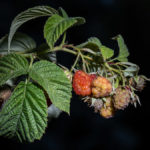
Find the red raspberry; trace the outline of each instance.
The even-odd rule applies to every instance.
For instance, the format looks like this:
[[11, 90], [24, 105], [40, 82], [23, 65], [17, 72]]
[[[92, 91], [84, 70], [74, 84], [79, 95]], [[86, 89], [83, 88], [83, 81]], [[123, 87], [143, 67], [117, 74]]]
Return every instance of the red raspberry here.
[[93, 82], [93, 80], [97, 77], [96, 74], [91, 74], [89, 75], [91, 79], [91, 82]]
[[91, 82], [92, 80], [90, 76], [91, 75], [89, 75], [86, 73], [80, 70], [79, 70], [75, 72], [73, 79], [73, 88], [75, 92], [77, 95], [86, 96], [91, 95], [91, 88], [92, 82]]

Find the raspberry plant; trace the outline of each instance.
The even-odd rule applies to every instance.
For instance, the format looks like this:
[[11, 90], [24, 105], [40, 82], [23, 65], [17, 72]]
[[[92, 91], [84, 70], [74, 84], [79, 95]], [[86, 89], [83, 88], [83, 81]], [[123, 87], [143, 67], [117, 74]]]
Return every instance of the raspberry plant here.
[[[69, 17], [65, 11], [61, 8], [57, 10], [48, 6], [38, 6], [29, 9], [16, 16], [11, 25], [9, 34], [0, 39], [0, 119], [0, 135], [12, 139], [16, 139], [22, 142], [32, 142], [37, 139], [40, 139], [44, 133], [47, 126], [48, 116], [48, 107], [46, 102], [48, 98], [54, 106], [63, 111], [69, 114], [70, 112], [70, 101], [72, 94], [72, 76], [73, 78], [73, 87], [76, 94], [81, 96], [81, 99], [85, 102], [87, 102], [90, 107], [94, 107], [95, 112], [100, 113], [103, 117], [108, 118], [112, 117], [118, 108], [124, 109], [130, 103], [135, 105], [139, 102], [139, 98], [136, 92], [143, 89], [146, 80], [150, 80], [143, 75], [139, 75], [139, 66], [128, 61], [129, 52], [122, 36], [118, 35], [112, 39], [118, 43], [119, 51], [118, 56], [114, 56], [114, 50], [108, 47], [103, 45], [99, 39], [95, 37], [91, 37], [85, 42], [79, 45], [68, 44], [66, 38], [66, 31], [70, 28], [85, 23], [85, 19], [81, 17]], [[44, 26], [44, 37], [46, 42], [37, 46], [35, 41], [30, 37], [23, 33], [17, 32], [19, 27], [26, 22], [46, 15], [48, 18]], [[71, 68], [67, 68], [57, 62], [57, 51], [67, 52], [76, 56], [76, 58]], [[122, 89], [118, 95], [118, 89]], [[19, 83], [14, 82], [19, 79]], [[79, 74], [74, 76], [74, 73]], [[126, 92], [128, 96], [124, 95]], [[9, 87], [5, 88], [9, 84]]]

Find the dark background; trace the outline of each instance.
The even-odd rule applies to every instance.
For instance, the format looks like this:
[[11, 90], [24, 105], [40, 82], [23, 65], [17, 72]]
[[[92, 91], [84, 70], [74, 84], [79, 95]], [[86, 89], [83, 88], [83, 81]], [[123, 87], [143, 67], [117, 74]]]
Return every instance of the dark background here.
[[[8, 32], [12, 19], [20, 12], [30, 7], [42, 4], [50, 5], [55, 8], [62, 7], [67, 11], [70, 16], [82, 16], [86, 18], [87, 22], [86, 24], [69, 30], [68, 41], [71, 43], [78, 44], [85, 41], [88, 37], [95, 36], [101, 39], [102, 43], [113, 48], [117, 47], [111, 39], [111, 37], [115, 36], [120, 33], [122, 34], [127, 44], [130, 51], [130, 55], [129, 59], [130, 61], [139, 65], [141, 69], [140, 73], [150, 77], [149, 66], [149, 38], [150, 32], [149, 28], [150, 24], [150, 0], [73, 0], [7, 0], [0, 0], [0, 38]], [[99, 149], [108, 150], [140, 150], [147, 146], [149, 150], [149, 131], [150, 125], [149, 121], [150, 115], [150, 108], [149, 110], [150, 101], [149, 96], [150, 84], [147, 84], [147, 86], [143, 92], [138, 94], [140, 95], [142, 106], [135, 109], [132, 105], [123, 111], [119, 111], [113, 119], [104, 119], [97, 114], [94, 113], [93, 110], [88, 108], [86, 104], [81, 102], [78, 97], [74, 95], [71, 104], [71, 115], [69, 116], [63, 112], [58, 119], [54, 119], [49, 125], [42, 139], [31, 144], [20, 144], [6, 139], [0, 138], [0, 147], [4, 146], [4, 149], [14, 149], [27, 150], [34, 149], [38, 150], [42, 149], [59, 150], [101, 150]], [[42, 36], [43, 26], [46, 18], [38, 19], [32, 22], [27, 23], [20, 28], [20, 30], [32, 36], [39, 43], [43, 41]], [[72, 56], [68, 55], [63, 59], [64, 55], [59, 59], [67, 65], [71, 63]]]

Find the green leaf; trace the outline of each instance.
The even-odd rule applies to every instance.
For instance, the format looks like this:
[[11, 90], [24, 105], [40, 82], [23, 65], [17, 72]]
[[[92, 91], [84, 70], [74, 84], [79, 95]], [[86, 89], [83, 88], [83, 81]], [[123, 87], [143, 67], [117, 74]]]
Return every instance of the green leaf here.
[[135, 72], [139, 70], [140, 69], [136, 66], [131, 66], [127, 68], [123, 71], [130, 72]]
[[94, 43], [100, 48], [102, 44], [99, 39], [95, 37], [92, 37], [88, 39], [88, 42]]
[[58, 11], [60, 16], [65, 17], [63, 18], [68, 18], [69, 17], [65, 10], [61, 7], [59, 7]]
[[20, 26], [28, 21], [29, 21], [36, 18], [46, 16], [50, 16], [57, 13], [58, 12], [54, 9], [48, 6], [35, 6], [37, 7], [30, 8], [22, 12], [16, 16], [12, 22], [10, 29], [8, 40], [8, 50], [10, 50], [11, 42], [15, 33]]
[[99, 50], [102, 45], [100, 41], [97, 37], [92, 37], [88, 39], [87, 42], [81, 44], [76, 47], [83, 48], [88, 48], [95, 51], [99, 51]]
[[5, 103], [0, 113], [0, 136], [3, 136], [9, 138], [16, 138], [21, 142], [25, 141], [29, 142], [33, 142], [36, 139], [40, 139], [43, 134], [44, 134], [46, 126], [47, 126], [47, 119], [48, 115], [47, 108], [46, 99], [42, 90], [41, 89], [30, 82], [29, 83], [21, 82], [20, 82], [18, 86], [15, 89], [12, 95], [9, 100]]
[[[34, 40], [30, 37], [28, 35], [21, 33], [16, 33], [14, 36], [13, 40], [12, 40], [10, 48], [10, 52], [13, 51], [13, 52], [28, 51], [33, 49], [36, 48], [36, 44]], [[8, 52], [8, 35], [4, 36], [2, 39], [1, 37], [0, 44], [0, 53], [7, 54]]]
[[132, 64], [130, 64], [129, 62], [130, 66], [125, 69], [124, 72], [124, 76], [127, 77], [131, 77], [135, 76], [138, 72], [139, 71], [139, 67], [135, 64], [130, 63]]
[[[99, 72], [100, 70], [100, 65], [98, 65], [104, 63], [104, 61], [100, 51], [100, 46], [101, 48], [102, 44], [98, 38], [96, 37], [92, 37], [90, 38], [85, 42], [79, 45], [76, 46], [82, 50], [82, 52], [86, 52], [86, 56], [88, 52], [88, 55], [94, 60], [92, 61], [86, 60], [89, 61], [89, 67], [88, 72]], [[79, 67], [82, 65], [78, 64], [78, 68], [81, 69], [83, 69]]]
[[4, 84], [8, 79], [11, 79], [19, 76], [25, 74], [27, 74], [29, 66], [27, 59], [22, 56], [12, 53], [12, 54], [7, 55], [2, 57], [1, 59], [0, 57], [0, 86]]
[[[65, 18], [69, 18], [68, 14], [66, 12], [63, 8], [59, 7], [58, 11], [60, 16], [61, 16]], [[85, 18], [81, 17], [72, 17], [77, 20], [77, 23], [73, 25], [80, 25], [85, 23], [85, 21], [86, 23]]]
[[113, 38], [113, 39], [117, 40], [119, 48], [119, 54], [117, 58], [117, 60], [124, 62], [127, 62], [128, 61], [127, 57], [129, 56], [129, 52], [127, 47], [122, 36], [120, 35], [117, 36]]
[[133, 77], [134, 75], [134, 73], [132, 72], [124, 72], [124, 76], [127, 77]]
[[139, 67], [135, 64], [130, 62], [120, 62], [120, 63], [125, 65], [128, 66]]
[[114, 51], [111, 49], [107, 47], [102, 45], [100, 48], [100, 50], [102, 54], [102, 55], [105, 60], [110, 58], [114, 55]]
[[86, 22], [85, 18], [81, 17], [73, 17], [73, 18], [78, 21], [73, 25], [75, 26], [84, 24]]
[[70, 102], [72, 86], [71, 83], [67, 77], [62, 69], [55, 64], [48, 61], [41, 61], [34, 63], [29, 73], [30, 77], [41, 85], [48, 94], [52, 102], [55, 106], [61, 110], [65, 111], [65, 112], [69, 113], [70, 109]]
[[65, 18], [60, 16], [56, 14], [54, 15], [47, 20], [45, 25], [44, 28], [44, 36], [50, 48], [51, 49], [52, 49], [55, 43], [59, 38], [66, 30], [74, 25], [76, 25], [78, 22], [79, 18]]

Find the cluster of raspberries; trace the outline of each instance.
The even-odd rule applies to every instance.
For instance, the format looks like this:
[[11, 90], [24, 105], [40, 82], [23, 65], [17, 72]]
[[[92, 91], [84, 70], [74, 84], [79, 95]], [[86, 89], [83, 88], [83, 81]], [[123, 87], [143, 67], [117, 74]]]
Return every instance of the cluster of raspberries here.
[[[131, 97], [130, 92], [130, 90], [126, 88], [119, 87], [115, 89], [115, 92], [112, 92], [113, 90], [111, 82], [106, 78], [101, 76], [97, 76], [96, 74], [88, 74], [80, 70], [79, 70], [75, 72], [73, 79], [73, 88], [76, 94], [79, 95], [88, 99], [89, 100], [85, 102], [91, 103], [89, 104], [94, 107], [95, 111], [95, 112], [99, 112], [101, 116], [102, 116], [105, 118], [109, 118], [113, 116], [114, 116], [115, 111], [119, 109], [123, 109], [129, 105]], [[104, 102], [102, 99], [103, 97], [105, 100]], [[91, 100], [95, 99], [94, 100], [94, 101]]]
[[85, 96], [94, 95], [92, 96], [99, 98], [97, 97], [102, 97], [107, 96], [111, 93], [112, 89], [112, 86], [109, 80], [105, 78], [100, 76], [96, 76], [96, 74], [88, 74], [80, 70], [78, 71], [76, 71], [74, 75], [73, 82], [73, 88], [75, 92], [78, 95]]

